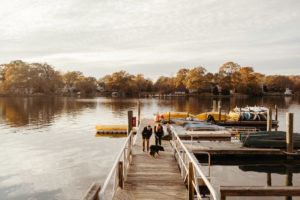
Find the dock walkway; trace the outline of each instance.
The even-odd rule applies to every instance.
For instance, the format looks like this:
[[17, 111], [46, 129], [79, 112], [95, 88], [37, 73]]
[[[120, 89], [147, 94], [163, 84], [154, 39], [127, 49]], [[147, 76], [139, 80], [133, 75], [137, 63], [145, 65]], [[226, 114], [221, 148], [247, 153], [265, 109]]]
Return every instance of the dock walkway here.
[[[187, 199], [187, 191], [184, 183], [180, 175], [177, 162], [174, 158], [174, 155], [169, 141], [162, 141], [162, 145], [166, 151], [160, 152], [159, 158], [150, 158], [147, 152], [142, 152], [142, 139], [141, 134], [143, 127], [150, 123], [154, 127], [152, 120], [145, 119], [141, 121], [141, 125], [137, 133], [137, 141], [133, 147], [132, 154], [132, 160], [127, 176], [124, 186], [124, 191], [135, 199], [148, 200], [153, 199], [162, 200], [173, 199], [171, 200]], [[150, 139], [150, 146], [155, 144], [155, 138], [153, 133]]]

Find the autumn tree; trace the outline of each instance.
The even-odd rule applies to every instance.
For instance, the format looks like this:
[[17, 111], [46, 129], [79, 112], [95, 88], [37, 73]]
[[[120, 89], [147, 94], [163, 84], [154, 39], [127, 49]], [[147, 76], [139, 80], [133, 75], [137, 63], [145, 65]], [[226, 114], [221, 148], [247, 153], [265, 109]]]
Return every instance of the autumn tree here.
[[160, 76], [157, 80], [154, 85], [154, 89], [159, 92], [162, 93], [169, 93], [174, 92], [175, 88], [175, 78], [166, 77], [164, 76]]
[[228, 62], [224, 64], [219, 68], [219, 78], [218, 76], [219, 81], [219, 85], [224, 89], [229, 90], [235, 88], [239, 85], [240, 80], [240, 76], [239, 71], [241, 67], [236, 63], [232, 62]]
[[184, 88], [185, 90], [185, 86], [186, 84], [187, 78], [189, 71], [189, 69], [183, 68], [181, 69], [177, 72], [177, 74], [175, 80], [175, 87], [178, 88], [182, 89]]
[[33, 80], [33, 84], [34, 92], [43, 93], [54, 93], [58, 91], [59, 89], [63, 87], [63, 82], [62, 77], [59, 72], [54, 70], [54, 68], [46, 63], [42, 64], [38, 63], [34, 63], [30, 64], [31, 69], [30, 72], [30, 76]]
[[72, 72], [68, 72], [64, 74], [63, 75], [63, 80], [65, 84], [69, 87], [75, 86], [76, 84], [83, 76], [82, 72], [76, 71], [70, 71]]
[[194, 90], [199, 91], [207, 89], [209, 87], [208, 83], [209, 84], [208, 80], [205, 77], [206, 69], [202, 67], [196, 67], [189, 71], [189, 72], [186, 79], [187, 79], [186, 84], [186, 88], [190, 90]]
[[278, 92], [284, 92], [286, 88], [291, 88], [293, 85], [293, 81], [288, 78], [287, 76], [276, 75], [274, 76], [266, 76], [264, 82], [264, 83], [267, 87], [269, 91]]
[[254, 71], [252, 67], [242, 67], [239, 71], [240, 79], [240, 83], [237, 87], [238, 91], [242, 93], [249, 94], [260, 94], [261, 92], [257, 76], [257, 74], [254, 74]]
[[30, 75], [30, 68], [29, 64], [19, 60], [15, 61], [10, 62], [12, 63], [7, 64], [7, 67], [5, 71], [4, 76], [2, 79], [5, 80], [2, 85], [1, 85], [4, 90], [9, 91], [13, 93], [23, 93], [30, 88], [32, 88], [32, 78]]
[[87, 95], [95, 93], [97, 89], [97, 82], [95, 78], [93, 77], [88, 77], [80, 76], [78, 80], [76, 81], [75, 85], [77, 90], [81, 92], [82, 94], [86, 94]]

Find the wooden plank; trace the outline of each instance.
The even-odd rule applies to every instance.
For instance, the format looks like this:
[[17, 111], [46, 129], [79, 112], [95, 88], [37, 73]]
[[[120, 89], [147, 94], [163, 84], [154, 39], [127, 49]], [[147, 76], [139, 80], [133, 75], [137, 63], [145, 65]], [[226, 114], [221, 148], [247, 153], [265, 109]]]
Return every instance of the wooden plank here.
[[[267, 125], [267, 121], [240, 121], [236, 122], [232, 121], [219, 121], [215, 124], [219, 125], [223, 125], [227, 126], [225, 125], [235, 126], [246, 125], [261, 126], [265, 126]], [[278, 125], [278, 121], [272, 120], [272, 126], [274, 126]]]
[[260, 186], [220, 186], [220, 189], [221, 199], [226, 199], [223, 197], [230, 196], [300, 196], [300, 187], [298, 186], [274, 186], [270, 187]]
[[207, 149], [204, 148], [200, 150], [193, 150], [193, 154], [197, 154], [197, 152], [202, 152], [204, 151], [209, 153], [212, 155], [285, 155], [284, 152], [279, 149], [244, 149], [240, 148], [234, 149], [211, 149], [207, 148]]
[[93, 183], [90, 187], [85, 195], [82, 199], [83, 200], [98, 200], [98, 194], [101, 188], [101, 187], [100, 183]]

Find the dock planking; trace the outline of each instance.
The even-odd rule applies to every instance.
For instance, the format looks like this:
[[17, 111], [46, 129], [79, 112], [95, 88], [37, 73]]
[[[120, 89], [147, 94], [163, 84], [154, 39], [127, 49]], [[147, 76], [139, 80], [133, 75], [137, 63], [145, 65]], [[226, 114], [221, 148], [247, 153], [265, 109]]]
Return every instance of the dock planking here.
[[[159, 158], [150, 158], [147, 152], [142, 152], [142, 139], [141, 134], [143, 127], [149, 124], [153, 127], [154, 123], [150, 120], [145, 119], [141, 121], [141, 124], [137, 134], [137, 141], [133, 147], [132, 154], [132, 161], [125, 182], [123, 191], [133, 197], [133, 199], [149, 200], [154, 199], [163, 200], [161, 199], [167, 200], [165, 199], [179, 200], [186, 199], [187, 195], [187, 191], [184, 183], [180, 175], [180, 172], [169, 142], [170, 141], [162, 141], [162, 145], [166, 151], [160, 152]], [[150, 139], [150, 146], [155, 144], [155, 138], [153, 133]]]

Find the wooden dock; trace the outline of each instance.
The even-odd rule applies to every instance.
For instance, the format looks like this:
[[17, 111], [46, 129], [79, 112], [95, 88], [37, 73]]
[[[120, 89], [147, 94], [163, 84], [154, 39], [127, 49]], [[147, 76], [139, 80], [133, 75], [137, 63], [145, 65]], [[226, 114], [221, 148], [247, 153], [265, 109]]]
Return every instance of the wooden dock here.
[[[141, 134], [143, 127], [150, 124], [154, 127], [153, 120], [141, 120], [141, 127], [138, 131], [137, 140], [132, 150], [132, 161], [130, 165], [126, 181], [125, 179], [123, 191], [135, 199], [148, 200], [152, 199], [163, 200], [170, 199], [177, 200], [187, 199], [187, 190], [182, 178], [181, 178], [177, 163], [174, 157], [171, 146], [169, 141], [162, 140], [162, 145], [166, 151], [160, 153], [159, 158], [150, 158], [147, 152], [142, 152], [142, 139]], [[150, 139], [150, 145], [155, 144], [154, 133]]]

